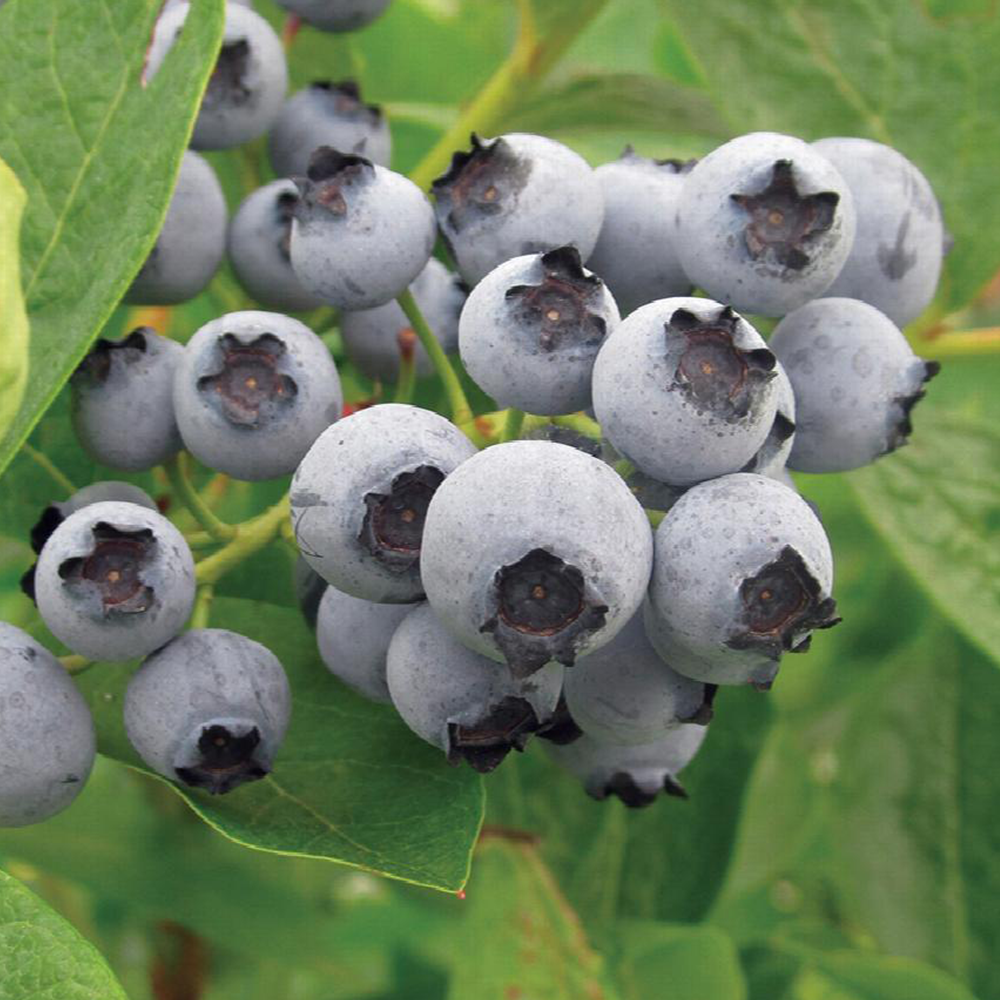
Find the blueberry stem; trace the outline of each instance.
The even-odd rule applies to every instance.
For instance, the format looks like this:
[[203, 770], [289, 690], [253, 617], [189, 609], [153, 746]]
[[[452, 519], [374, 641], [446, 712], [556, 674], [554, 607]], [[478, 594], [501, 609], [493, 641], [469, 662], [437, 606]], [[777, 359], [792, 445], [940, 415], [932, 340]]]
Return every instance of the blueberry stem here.
[[228, 572], [271, 542], [281, 530], [282, 524], [289, 518], [289, 497], [286, 493], [279, 502], [260, 515], [239, 525], [235, 537], [222, 548], [198, 562], [196, 566], [196, 579], [199, 585], [216, 583]]
[[47, 456], [26, 442], [22, 447], [25, 454], [44, 470], [59, 486], [65, 493], [67, 497], [77, 492], [77, 489], [69, 479]]
[[572, 414], [551, 417], [551, 421], [557, 425], [571, 429], [596, 441], [601, 441], [603, 436], [600, 425], [583, 412]]
[[217, 541], [222, 542], [235, 538], [237, 529], [219, 519], [210, 509], [191, 483], [186, 467], [186, 453], [181, 452], [165, 462], [163, 466], [173, 493], [185, 506], [202, 528]]
[[92, 662], [84, 657], [77, 654], [63, 656], [59, 658], [60, 662], [66, 671], [72, 675], [81, 674], [92, 665]]
[[919, 343], [919, 347], [925, 348], [936, 358], [964, 357], [1000, 353], [1000, 327], [986, 327], [966, 330], [945, 332], [933, 338], [929, 338]]
[[400, 347], [400, 366], [393, 402], [408, 404], [412, 402], [415, 385], [416, 362], [415, 357], [416, 338], [412, 330], [406, 329], [400, 333], [398, 338]]
[[214, 595], [214, 587], [210, 584], [203, 584], [198, 587], [194, 606], [189, 624], [190, 629], [203, 629], [209, 626], [211, 607]]
[[499, 437], [499, 443], [509, 442], [517, 439], [520, 435], [525, 419], [526, 414], [521, 410], [512, 407], [507, 410], [503, 427]]
[[460, 425], [473, 421], [473, 414], [457, 374], [448, 359], [441, 345], [426, 322], [410, 291], [406, 289], [396, 300], [409, 320], [414, 332], [430, 358], [443, 384], [451, 406], [453, 423]]

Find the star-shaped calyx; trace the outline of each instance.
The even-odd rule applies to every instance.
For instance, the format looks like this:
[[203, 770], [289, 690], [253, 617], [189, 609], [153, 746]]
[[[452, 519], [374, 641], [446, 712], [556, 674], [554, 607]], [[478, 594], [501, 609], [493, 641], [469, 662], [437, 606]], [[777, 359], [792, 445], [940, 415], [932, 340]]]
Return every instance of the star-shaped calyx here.
[[431, 190], [436, 199], [436, 210], [440, 224], [454, 232], [459, 232], [468, 223], [482, 217], [499, 214], [516, 201], [531, 172], [531, 162], [517, 156], [509, 144], [502, 137], [484, 141], [474, 133], [470, 137], [472, 150], [455, 152], [449, 171], [434, 181]]
[[292, 178], [302, 196], [294, 212], [296, 219], [305, 220], [314, 208], [322, 209], [334, 217], [343, 219], [347, 216], [351, 201], [358, 189], [366, 185], [375, 178], [375, 167], [371, 161], [355, 153], [342, 153], [328, 146], [320, 146], [311, 154], [306, 178]]
[[745, 349], [737, 346], [736, 339], [742, 319], [729, 307], [722, 307], [714, 317], [700, 318], [688, 309], [676, 309], [664, 329], [669, 348], [679, 334], [684, 341], [671, 388], [685, 392], [696, 405], [730, 422], [743, 418], [752, 410], [763, 386], [774, 378], [775, 356], [766, 348]]
[[830, 597], [822, 598], [820, 584], [808, 569], [799, 553], [790, 546], [785, 546], [777, 558], [743, 581], [740, 587], [740, 600], [742, 607], [740, 626], [727, 640], [726, 645], [735, 650], [753, 650], [777, 662], [784, 652], [804, 652], [809, 648], [811, 630], [832, 627], [842, 620], [836, 615], [836, 602]]
[[236, 426], [252, 428], [259, 426], [293, 403], [298, 390], [296, 382], [280, 370], [286, 350], [285, 344], [273, 333], [264, 333], [246, 344], [232, 334], [226, 333], [217, 339], [221, 358], [219, 370], [215, 373], [198, 378], [197, 389], [216, 402], [227, 419]]
[[534, 710], [526, 699], [515, 696], [505, 696], [498, 704], [491, 706], [485, 716], [471, 725], [449, 723], [447, 755], [449, 762], [456, 765], [463, 759], [479, 773], [486, 773], [495, 769], [512, 749], [523, 751], [529, 738], [539, 728], [539, 720]]
[[359, 87], [356, 81], [348, 79], [339, 82], [325, 81], [316, 81], [310, 84], [310, 90], [327, 98], [337, 118], [361, 121], [375, 127], [382, 121], [382, 110], [378, 105], [368, 104], [362, 100]]
[[[629, 808], [644, 808], [653, 803], [658, 795], [659, 789], [648, 790], [640, 787], [629, 772], [621, 771], [614, 773], [604, 785], [588, 788], [588, 793], [597, 800], [602, 800], [611, 795], [616, 797]], [[682, 785], [669, 775], [665, 775], [660, 786], [667, 795], [686, 799], [688, 795]]]
[[392, 572], [401, 574], [418, 564], [427, 509], [435, 492], [446, 476], [436, 467], [425, 465], [394, 477], [388, 493], [370, 492], [364, 498], [366, 509], [359, 538], [362, 545], [383, 565]]
[[252, 92], [247, 80], [250, 66], [250, 45], [246, 39], [239, 39], [222, 46], [203, 98], [203, 105], [208, 108], [216, 106], [231, 106], [245, 103], [250, 99]]
[[144, 581], [142, 571], [156, 556], [156, 542], [153, 532], [147, 528], [131, 531], [117, 528], [105, 522], [98, 522], [92, 527], [93, 547], [89, 554], [64, 560], [59, 567], [58, 572], [66, 587], [83, 599], [99, 598], [104, 617], [143, 613], [151, 607], [154, 601], [154, 588]]
[[138, 327], [122, 340], [114, 341], [100, 338], [75, 371], [73, 379], [87, 378], [98, 384], [106, 383], [116, 363], [129, 364], [138, 362], [146, 353], [148, 345], [147, 337], [155, 332], [150, 327]]
[[283, 259], [290, 264], [290, 247], [292, 224], [300, 198], [297, 193], [286, 189], [278, 194], [274, 203], [274, 219], [279, 232], [277, 243], [278, 250]]
[[203, 789], [214, 795], [224, 794], [243, 784], [264, 778], [269, 772], [269, 768], [256, 756], [261, 740], [257, 727], [251, 727], [242, 733], [234, 732], [231, 727], [220, 723], [213, 723], [203, 727], [197, 743], [197, 759], [195, 763], [174, 769], [178, 778], [191, 787]]
[[767, 186], [758, 192], [751, 194], [731, 194], [731, 200], [742, 208], [749, 217], [744, 232], [747, 249], [755, 259], [769, 252], [780, 265], [791, 270], [802, 270], [811, 260], [806, 250], [815, 235], [830, 229], [840, 197], [836, 192], [829, 191], [808, 195], [800, 194], [795, 181], [792, 161], [783, 159], [774, 162], [771, 178]]
[[604, 626], [608, 607], [588, 591], [582, 571], [543, 549], [536, 547], [515, 563], [503, 567], [495, 573], [493, 585], [494, 614], [479, 628], [482, 633], [492, 633], [514, 676], [520, 678], [530, 675], [552, 660], [570, 667], [575, 662], [577, 645], [587, 634]]
[[900, 409], [900, 417], [890, 431], [885, 452], [883, 454], [889, 453], [906, 444], [913, 430], [911, 414], [914, 407], [926, 394], [925, 384], [940, 373], [941, 367], [939, 361], [922, 361], [923, 368], [919, 386], [909, 394], [896, 397], [895, 402]]
[[564, 246], [542, 254], [539, 262], [544, 275], [538, 284], [512, 286], [504, 293], [514, 320], [520, 329], [530, 331], [545, 352], [567, 347], [591, 347], [600, 345], [606, 335], [606, 321], [594, 309], [602, 296], [604, 286], [599, 277], [584, 272], [578, 250], [572, 246]]

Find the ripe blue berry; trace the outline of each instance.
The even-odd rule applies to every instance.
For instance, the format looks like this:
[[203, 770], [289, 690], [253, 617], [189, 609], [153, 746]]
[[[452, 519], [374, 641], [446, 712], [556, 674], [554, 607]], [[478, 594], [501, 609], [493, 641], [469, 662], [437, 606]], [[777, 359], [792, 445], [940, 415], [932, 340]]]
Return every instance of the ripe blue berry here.
[[93, 660], [125, 660], [145, 655], [180, 633], [191, 611], [195, 594], [194, 564], [189, 547], [180, 532], [159, 513], [128, 502], [105, 501], [87, 505], [64, 520], [46, 541], [39, 556], [34, 583], [39, 612], [51, 632], [73, 651]]
[[644, 512], [619, 476], [604, 463], [570, 447], [549, 442], [521, 440], [487, 448], [461, 465], [438, 489], [428, 507], [421, 554], [421, 575], [430, 605], [449, 630], [471, 649], [495, 660], [506, 660], [515, 676], [523, 677], [553, 660], [568, 665], [611, 640], [638, 609], [649, 578], [651, 559], [651, 530]]
[[511, 133], [486, 141], [473, 134], [471, 151], [455, 153], [450, 170], [432, 184], [439, 226], [461, 274], [471, 286], [500, 264], [513, 257], [573, 244], [585, 261], [594, 248], [601, 227], [604, 210], [600, 186], [590, 166], [578, 154], [552, 139], [533, 134]]
[[173, 456], [182, 446], [173, 411], [172, 389], [175, 368], [184, 348], [179, 343], [159, 336], [150, 328], [142, 326], [120, 341], [100, 339], [71, 378], [73, 424], [79, 442], [95, 460], [112, 468], [128, 471], [147, 470]]
[[[221, 50], [203, 98], [191, 141], [192, 148], [205, 150], [230, 148], [252, 140], [268, 130], [277, 116], [285, 97], [287, 86], [287, 67], [282, 42], [265, 19], [247, 7], [229, 3], [226, 7], [224, 33]], [[157, 23], [148, 55], [148, 75], [154, 75], [180, 34], [191, 4], [181, 4], [164, 12]]]
[[291, 709], [291, 698], [287, 678], [280, 662], [266, 647], [242, 635], [223, 629], [197, 629], [185, 632], [147, 658], [129, 682], [124, 703], [124, 720], [129, 740], [144, 762], [159, 774], [213, 794], [225, 794], [243, 784], [267, 776], [287, 730]]
[[792, 469], [809, 472], [830, 472], [854, 469], [904, 445], [911, 431], [911, 409], [924, 395], [924, 384], [939, 371], [939, 364], [916, 357], [900, 330], [876, 308], [858, 300], [842, 298], [821, 298], [795, 311], [778, 324], [770, 344], [789, 374], [797, 402], [796, 437], [787, 463]]
[[391, 155], [391, 138], [387, 122], [378, 106], [363, 103], [357, 83], [351, 80], [339, 82], [318, 81], [297, 92], [285, 102], [268, 136], [269, 158], [276, 174], [286, 178], [306, 174], [312, 152], [322, 145], [358, 154], [377, 164], [388, 167]]
[[652, 301], [666, 297], [690, 295], [691, 283], [680, 264], [676, 245], [675, 212], [682, 185], [695, 161], [659, 160], [639, 156], [629, 146], [617, 161], [601, 165], [594, 170], [604, 197], [604, 221], [595, 247], [586, 264], [607, 284], [624, 316]]
[[422, 191], [404, 176], [375, 164], [361, 156], [341, 153], [323, 145], [312, 154], [306, 178], [295, 178], [302, 198], [296, 207], [291, 240], [291, 263], [303, 287], [341, 309], [366, 309], [381, 305], [400, 295], [427, 265], [436, 237], [433, 209]]
[[832, 597], [833, 562], [829, 542], [817, 515], [797, 493], [771, 478], [740, 472], [694, 486], [678, 501], [656, 531], [654, 566], [645, 613], [646, 632], [659, 654], [679, 673], [712, 684], [752, 684], [768, 688], [777, 673], [782, 653], [805, 651], [814, 629], [830, 627], [838, 622]]
[[[400, 367], [400, 334], [410, 329], [410, 322], [397, 302], [392, 301], [372, 309], [343, 312], [341, 316], [341, 332], [345, 349], [351, 361], [369, 378], [396, 381]], [[459, 316], [466, 299], [466, 291], [460, 280], [435, 258], [431, 258], [410, 287], [419, 309], [446, 353], [454, 353], [458, 347]], [[434, 373], [433, 365], [422, 345], [416, 343], [414, 357], [417, 376], [426, 376]]]
[[709, 299], [673, 298], [650, 303], [628, 316], [607, 339], [599, 354], [593, 370], [593, 408], [607, 438], [616, 449], [650, 477], [672, 486], [684, 486], [742, 469], [764, 443], [775, 417], [774, 356], [754, 328], [731, 309]]
[[598, 351], [620, 319], [617, 306], [601, 280], [581, 266], [579, 252], [568, 246], [542, 253], [517, 257], [496, 267], [471, 291], [459, 321], [459, 348], [464, 365], [475, 382], [502, 407], [512, 406], [536, 414], [566, 414], [589, 407], [591, 398], [591, 373]]
[[778, 317], [822, 294], [829, 288], [847, 259], [855, 234], [855, 211], [849, 187], [831, 163], [808, 144], [790, 136], [761, 132], [732, 139], [697, 163], [684, 182], [678, 202], [676, 246], [685, 272], [694, 284], [716, 299], [741, 311]]
[[0, 622], [0, 827], [16, 827], [40, 822], [68, 807], [84, 787], [95, 759], [95, 733], [88, 705], [65, 670], [55, 657], [26, 633], [5, 622]]
[[125, 300], [132, 303], [155, 305], [171, 305], [187, 301], [200, 293], [213, 278], [224, 255], [227, 213], [223, 192], [211, 164], [196, 153], [186, 150], [164, 223], [153, 249], [126, 294]]
[[393, 634], [387, 657], [387, 681], [393, 703], [408, 726], [424, 740], [444, 751], [453, 765], [463, 760], [480, 773], [494, 770], [511, 749], [522, 750], [530, 736], [552, 717], [562, 686], [563, 668], [551, 663], [528, 681], [514, 679], [506, 667], [467, 649], [449, 633], [426, 604], [410, 611]]
[[857, 231], [850, 254], [832, 285], [825, 291], [826, 296], [859, 299], [879, 309], [900, 327], [919, 317], [935, 296], [947, 241], [940, 206], [928, 181], [913, 163], [891, 147], [867, 139], [838, 137], [819, 140], [811, 145], [834, 165], [850, 188], [857, 212]]
[[431, 411], [403, 404], [380, 404], [348, 416], [322, 434], [299, 465], [291, 486], [291, 515], [299, 548], [310, 566], [336, 588], [356, 597], [377, 602], [410, 602], [423, 596], [420, 571], [424, 517], [434, 492], [452, 471], [476, 452], [475, 447], [450, 421]]
[[277, 313], [246, 311], [224, 315], [200, 328], [186, 346], [174, 379], [174, 408], [184, 445], [205, 465], [246, 481], [269, 479], [292, 472], [315, 440], [342, 412], [342, 395], [336, 366], [326, 346], [306, 325]]
[[391, 0], [275, 0], [283, 7], [319, 29], [331, 32], [348, 32], [358, 30], [373, 21], [385, 11]]

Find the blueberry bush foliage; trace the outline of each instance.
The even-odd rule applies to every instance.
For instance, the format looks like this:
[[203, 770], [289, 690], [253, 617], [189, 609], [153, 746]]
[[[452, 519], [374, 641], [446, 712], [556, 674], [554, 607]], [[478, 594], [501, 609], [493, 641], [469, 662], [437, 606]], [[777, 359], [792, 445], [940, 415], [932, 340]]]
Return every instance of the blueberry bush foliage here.
[[[996, 767], [1000, 705], [1000, 233], [1000, 12], [986, 0], [703, 0], [395, 0], [384, 17], [357, 35], [328, 35], [307, 27], [287, 37], [292, 88], [316, 79], [354, 77], [391, 120], [394, 166], [426, 189], [471, 132], [538, 131], [563, 141], [597, 165], [631, 144], [650, 157], [697, 157], [737, 133], [762, 128], [804, 136], [861, 135], [892, 144], [917, 163], [933, 183], [955, 242], [936, 301], [906, 332], [918, 353], [944, 361], [910, 446], [862, 471], [796, 482], [819, 505], [837, 557], [836, 597], [846, 623], [785, 669], [771, 694], [726, 689], [705, 748], [685, 774], [689, 797], [630, 812], [616, 801], [592, 802], [533, 745], [486, 778], [448, 766], [386, 707], [363, 702], [324, 671], [289, 584], [295, 553], [276, 526], [287, 482], [236, 483], [197, 469], [194, 481], [222, 520], [258, 526], [250, 551], [209, 557], [213, 621], [272, 647], [290, 672], [295, 717], [275, 775], [220, 800], [155, 779], [129, 748], [120, 715], [128, 668], [96, 663], [78, 677], [97, 720], [100, 756], [94, 776], [72, 809], [38, 826], [0, 832], [0, 998], [107, 998], [507, 1000], [989, 1000], [1000, 997], [1000, 832]], [[0, 19], [0, 615], [60, 650], [17, 585], [32, 560], [27, 534], [41, 507], [109, 474], [81, 453], [68, 422], [67, 379], [95, 339], [147, 323], [179, 339], [248, 301], [227, 267], [197, 299], [172, 309], [134, 309], [119, 302], [154, 243], [221, 39], [224, 0], [197, 0], [180, 41], [153, 80], [144, 80], [143, 61], [160, 0], [6, 0]], [[262, 142], [210, 156], [231, 206], [271, 177]], [[340, 360], [348, 401], [368, 398], [378, 389]], [[171, 494], [160, 470], [129, 477], [159, 499]], [[444, 409], [441, 385], [431, 377], [416, 387], [420, 404]], [[332, 312], [304, 316], [339, 351]], [[255, 4], [280, 32], [286, 14], [268, 0]]]

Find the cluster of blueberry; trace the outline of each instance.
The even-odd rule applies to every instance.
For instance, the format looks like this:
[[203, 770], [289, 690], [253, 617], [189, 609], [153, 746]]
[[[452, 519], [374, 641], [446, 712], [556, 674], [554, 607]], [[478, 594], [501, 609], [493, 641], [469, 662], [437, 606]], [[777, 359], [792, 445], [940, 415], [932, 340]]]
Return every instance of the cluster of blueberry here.
[[[892, 149], [864, 139], [803, 140], [765, 132], [736, 137], [697, 162], [655, 161], [632, 153], [596, 169], [555, 140], [522, 133], [472, 141], [427, 195], [389, 167], [389, 133], [378, 109], [364, 104], [354, 84], [315, 84], [285, 102], [285, 54], [268, 24], [243, 5], [229, 4], [224, 45], [194, 132], [195, 146], [220, 149], [264, 134], [279, 179], [249, 196], [230, 223], [212, 168], [188, 152], [163, 231], [128, 298], [161, 305], [191, 298], [210, 280], [226, 250], [246, 290], [265, 307], [292, 311], [335, 305], [348, 358], [375, 379], [398, 378], [407, 327], [431, 323], [411, 364], [454, 378], [444, 353], [457, 351], [467, 372], [507, 413], [456, 422], [405, 402], [379, 403], [345, 417], [338, 369], [325, 343], [304, 323], [277, 312], [232, 312], [201, 327], [184, 347], [143, 327], [117, 342], [100, 341], [72, 379], [73, 420], [80, 443], [102, 465], [145, 471], [186, 449], [208, 467], [246, 481], [292, 474], [290, 517], [301, 557], [295, 587], [328, 669], [365, 697], [393, 705], [411, 729], [454, 761], [488, 772], [537, 733], [592, 794], [643, 806], [661, 792], [684, 794], [676, 776], [700, 748], [718, 685], [771, 686], [783, 654], [807, 649], [812, 632], [836, 624], [832, 553], [820, 519], [787, 473], [855, 469], [902, 445], [910, 431], [910, 411], [937, 367], [914, 356], [900, 329], [932, 300], [948, 240], [937, 201], [918, 168]], [[185, 627], [196, 597], [195, 564], [186, 539], [135, 486], [103, 482], [47, 509], [31, 539], [39, 559], [24, 581], [51, 633], [83, 658], [119, 660], [147, 657], [128, 685], [124, 721], [137, 752], [159, 774], [220, 794], [267, 773], [289, 722], [290, 694], [282, 667], [266, 648], [230, 631]], [[67, 805], [86, 778], [95, 750], [88, 708], [56, 659], [17, 628], [0, 625], [0, 824], [33, 822]], [[342, 31], [378, 14], [383, 3], [282, 0], [317, 26]], [[149, 56], [154, 71], [188, 14], [184, 3], [164, 12]], [[439, 233], [462, 279], [431, 257]], [[782, 318], [767, 341], [744, 315]]]

